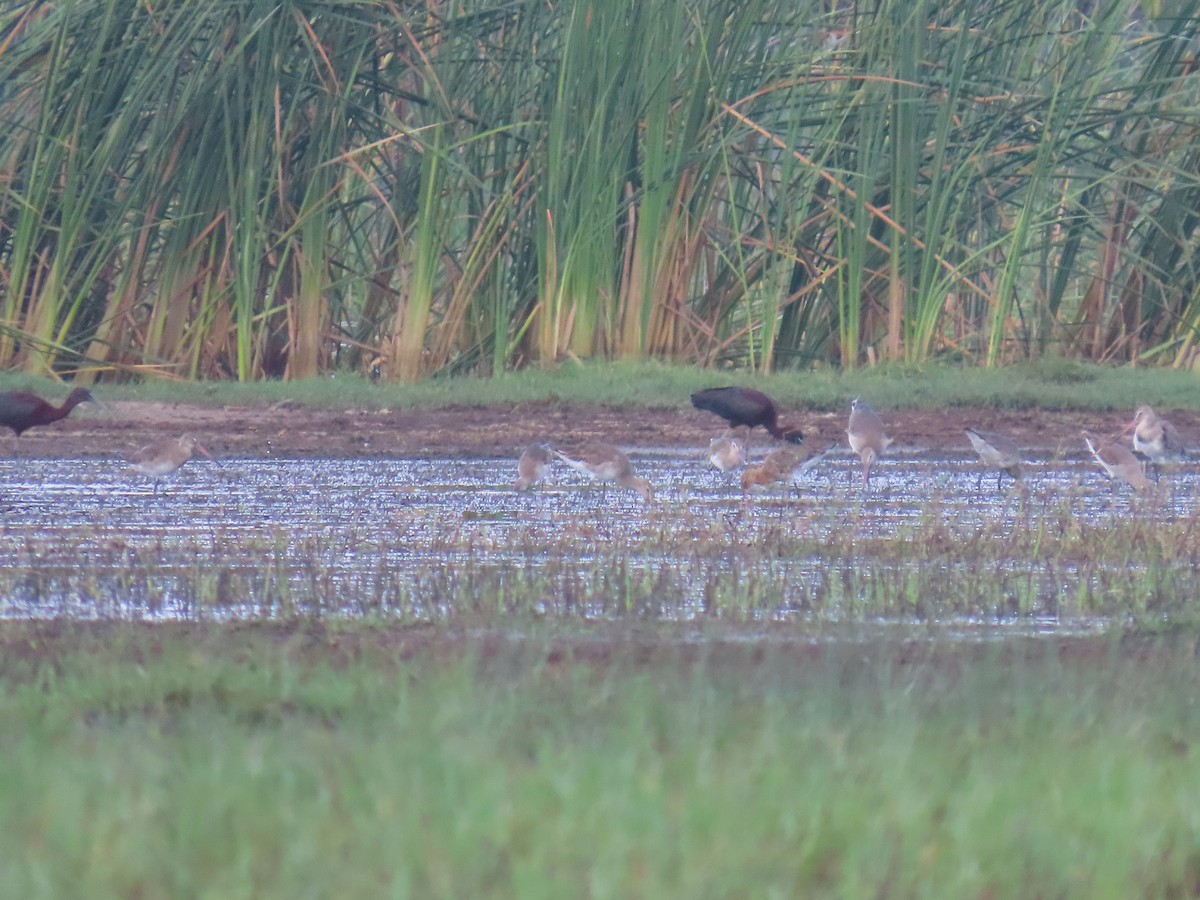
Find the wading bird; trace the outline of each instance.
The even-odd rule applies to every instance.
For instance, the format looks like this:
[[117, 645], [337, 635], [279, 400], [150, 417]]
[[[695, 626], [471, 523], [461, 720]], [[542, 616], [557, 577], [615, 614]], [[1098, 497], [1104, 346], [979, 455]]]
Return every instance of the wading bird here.
[[710, 442], [708, 458], [713, 465], [724, 474], [733, 469], [743, 467], [747, 464], [746, 447], [746, 441], [742, 437], [730, 434], [713, 438]]
[[[997, 490], [1000, 490], [1002, 475], [1006, 473], [1019, 483], [1022, 478], [1021, 468], [1023, 461], [1020, 448], [1012, 439], [1002, 434], [978, 431], [968, 428], [963, 430], [981, 460], [986, 466], [997, 469]], [[977, 485], [977, 490], [981, 490], [983, 473], [981, 471]]]
[[653, 491], [649, 482], [633, 473], [632, 465], [625, 453], [610, 445], [598, 442], [592, 442], [582, 446], [574, 456], [570, 456], [556, 449], [552, 450], [559, 458], [578, 471], [592, 479], [602, 483], [613, 482], [619, 487], [638, 491], [647, 502], [653, 500]]
[[778, 408], [773, 400], [765, 394], [755, 389], [740, 387], [720, 387], [705, 389], [691, 394], [691, 402], [696, 408], [714, 413], [727, 421], [733, 429], [742, 426], [748, 429], [763, 426], [774, 438], [799, 445], [803, 439], [802, 432], [796, 428], [781, 428], [778, 423]]
[[546, 468], [553, 458], [548, 447], [543, 444], [531, 444], [522, 454], [518, 461], [518, 478], [514, 485], [514, 489], [518, 491], [527, 490], [542, 479]]
[[0, 392], [0, 427], [10, 427], [18, 438], [24, 431], [34, 427], [49, 424], [64, 418], [80, 403], [94, 400], [89, 391], [83, 388], [73, 389], [61, 406], [56, 407], [35, 394], [23, 391]]
[[857, 398], [852, 401], [847, 433], [849, 444], [854, 452], [859, 456], [862, 463], [863, 481], [864, 488], [869, 487], [869, 477], [871, 468], [876, 460], [894, 440], [886, 435], [882, 421], [866, 402]]
[[192, 458], [195, 451], [211, 459], [211, 455], [201, 446], [193, 436], [186, 434], [177, 439], [164, 439], [143, 447], [127, 457], [127, 461], [135, 471], [154, 478], [154, 491], [156, 495], [160, 479], [176, 471]]
[[1159, 466], [1166, 462], [1178, 461], [1184, 458], [1184, 449], [1182, 441], [1176, 429], [1171, 423], [1157, 415], [1149, 405], [1142, 405], [1136, 410], [1133, 420], [1126, 426], [1122, 433], [1132, 432], [1132, 445], [1135, 452], [1145, 457], [1153, 464], [1155, 479], [1158, 480]]
[[744, 495], [752, 489], [764, 487], [774, 482], [788, 480], [798, 473], [806, 471], [814, 466], [832, 451], [834, 445], [830, 443], [822, 447], [813, 448], [807, 453], [789, 446], [783, 446], [773, 449], [758, 466], [747, 468], [742, 476], [742, 486]]
[[1130, 450], [1122, 444], [1112, 440], [1102, 440], [1083, 430], [1081, 434], [1093, 456], [1111, 479], [1123, 481], [1139, 492], [1151, 487], [1145, 476], [1142, 465]]

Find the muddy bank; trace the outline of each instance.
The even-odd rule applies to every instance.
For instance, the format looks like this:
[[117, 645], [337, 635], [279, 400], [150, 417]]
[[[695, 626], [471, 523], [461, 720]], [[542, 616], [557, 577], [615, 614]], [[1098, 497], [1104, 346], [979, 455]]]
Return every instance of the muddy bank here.
[[[69, 419], [27, 432], [19, 441], [6, 432], [0, 453], [21, 456], [66, 457], [104, 456], [126, 452], [156, 439], [192, 433], [215, 455], [389, 457], [510, 455], [534, 440], [571, 443], [598, 438], [631, 449], [704, 447], [711, 437], [721, 432], [723, 423], [713, 415], [686, 407], [647, 409], [541, 403], [477, 408], [457, 407], [397, 411], [317, 409], [288, 404], [259, 407], [210, 407], [168, 403], [110, 402], [101, 407], [84, 405]], [[1005, 432], [1027, 449], [1048, 453], [1082, 451], [1079, 432], [1083, 427], [1101, 433], [1117, 432], [1128, 420], [1129, 413], [1002, 411], [964, 408], [946, 411], [916, 410], [883, 410], [883, 419], [898, 445], [938, 451], [969, 450], [962, 427]], [[844, 442], [846, 413], [800, 413], [788, 417], [809, 436]], [[1177, 412], [1170, 415], [1189, 443], [1200, 430], [1200, 413]], [[756, 441], [767, 444], [767, 437], [759, 430]]]

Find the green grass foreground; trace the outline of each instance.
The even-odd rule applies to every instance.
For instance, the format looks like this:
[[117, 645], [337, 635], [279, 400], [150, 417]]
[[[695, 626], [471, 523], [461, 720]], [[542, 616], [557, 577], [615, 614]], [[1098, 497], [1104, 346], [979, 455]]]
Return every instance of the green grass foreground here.
[[0, 897], [690, 897], [758, 896], [1107, 897], [1193, 895], [1200, 884], [1200, 788], [1194, 756], [1200, 737], [1200, 677], [1195, 637], [1012, 641], [994, 646], [918, 641], [814, 645], [717, 633], [695, 642], [677, 630], [505, 637], [370, 625], [248, 627], [6, 624], [0, 635]]
[[[931, 365], [919, 366], [890, 365], [855, 371], [820, 370], [760, 376], [740, 371], [720, 371], [652, 362], [566, 363], [552, 371], [529, 369], [492, 378], [461, 377], [429, 379], [411, 386], [369, 381], [350, 374], [296, 381], [226, 382], [145, 381], [141, 383], [101, 384], [93, 389], [99, 399], [245, 405], [291, 402], [317, 407], [394, 408], [476, 407], [533, 403], [601, 404], [647, 408], [686, 406], [690, 392], [709, 386], [732, 384], [754, 386], [768, 392], [786, 408], [839, 411], [860, 395], [881, 409], [961, 407], [1055, 409], [1133, 409], [1146, 402], [1164, 410], [1200, 408], [1200, 380], [1194, 372], [1171, 369], [1102, 366], [1049, 357], [1037, 363], [989, 369]], [[0, 377], [0, 390], [31, 389], [58, 400], [65, 388], [48, 380], [8, 373]]]

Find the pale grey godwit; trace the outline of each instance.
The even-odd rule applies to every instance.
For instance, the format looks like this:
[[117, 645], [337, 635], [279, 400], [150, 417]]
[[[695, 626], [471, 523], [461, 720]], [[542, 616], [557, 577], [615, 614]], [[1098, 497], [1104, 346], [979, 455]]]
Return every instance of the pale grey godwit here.
[[129, 455], [127, 461], [135, 471], [154, 478], [154, 490], [157, 495], [159, 479], [171, 474], [176, 471], [191, 459], [195, 451], [211, 459], [211, 455], [201, 446], [193, 436], [186, 434], [179, 438], [165, 439], [148, 445]]
[[871, 468], [877, 459], [892, 443], [893, 439], [887, 436], [882, 421], [866, 402], [857, 398], [852, 401], [847, 433], [849, 443], [852, 449], [860, 458], [862, 465], [864, 489], [869, 486], [869, 477]]
[[721, 473], [726, 473], [733, 469], [744, 467], [747, 463], [746, 448], [746, 442], [742, 437], [731, 434], [727, 434], [723, 436], [713, 438], [710, 442], [708, 459]]
[[542, 479], [546, 468], [553, 458], [548, 445], [536, 443], [527, 447], [518, 460], [518, 478], [514, 485], [514, 489], [518, 491], [527, 490]]
[[625, 453], [611, 445], [599, 442], [592, 442], [583, 445], [575, 454], [569, 455], [556, 449], [552, 452], [573, 468], [590, 478], [602, 483], [613, 482], [619, 487], [634, 490], [641, 494], [644, 500], [649, 501], [653, 500], [653, 489], [647, 480], [634, 474], [631, 463]]
[[1155, 479], [1158, 479], [1160, 464], [1183, 460], [1185, 453], [1185, 448], [1177, 430], [1170, 422], [1157, 415], [1149, 405], [1141, 405], [1136, 411], [1133, 419], [1125, 428], [1122, 433], [1132, 432], [1132, 446], [1134, 451], [1146, 458], [1153, 464]]
[[1144, 491], [1150, 487], [1141, 464], [1129, 448], [1114, 440], [1101, 439], [1083, 430], [1081, 434], [1093, 456], [1111, 479], [1123, 481], [1138, 491]]
[[[1015, 441], [1005, 435], [991, 432], [982, 432], [968, 428], [963, 430], [981, 460], [986, 466], [997, 469], [997, 491], [1000, 487], [1002, 475], [1006, 473], [1018, 483], [1022, 480], [1022, 466], [1024, 462], [1020, 448]], [[981, 471], [976, 490], [981, 488], [983, 473]]]

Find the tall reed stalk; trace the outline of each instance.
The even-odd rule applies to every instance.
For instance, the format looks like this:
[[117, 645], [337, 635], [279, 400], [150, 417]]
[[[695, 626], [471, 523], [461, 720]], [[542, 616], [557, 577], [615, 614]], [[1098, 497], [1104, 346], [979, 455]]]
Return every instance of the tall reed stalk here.
[[661, 3], [417, 2], [226, 0], [66, 0], [57, 4], [15, 3], [0, 13], [0, 366], [91, 377], [105, 372], [191, 378], [308, 377], [337, 369], [375, 370], [406, 381], [443, 371], [487, 373], [574, 357], [665, 357], [767, 370], [826, 362], [849, 368], [885, 359], [919, 363], [935, 356], [988, 365], [1049, 353], [1194, 367], [1200, 357], [1200, 269], [1194, 264], [1200, 203], [1200, 68], [1196, 62], [1198, 0], [976, 4], [900, 0], [834, 5], [814, 0], [665, 0]]

